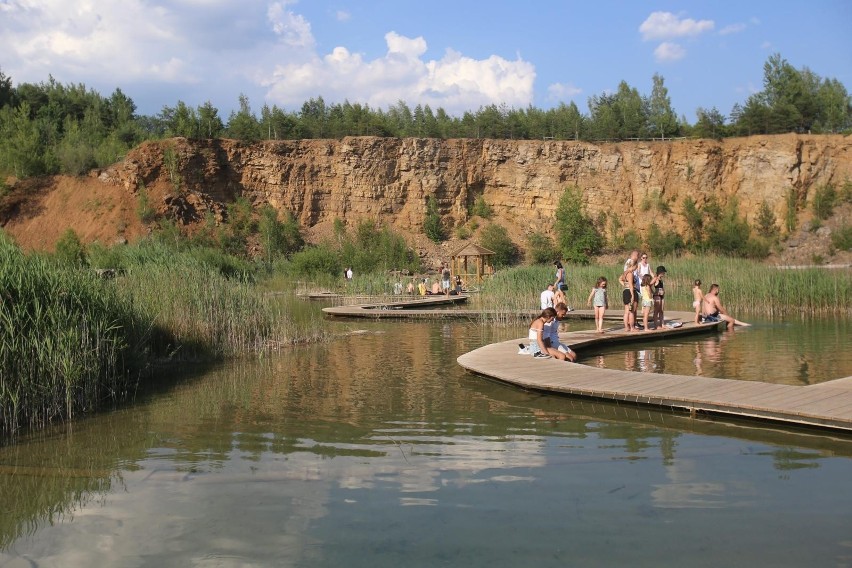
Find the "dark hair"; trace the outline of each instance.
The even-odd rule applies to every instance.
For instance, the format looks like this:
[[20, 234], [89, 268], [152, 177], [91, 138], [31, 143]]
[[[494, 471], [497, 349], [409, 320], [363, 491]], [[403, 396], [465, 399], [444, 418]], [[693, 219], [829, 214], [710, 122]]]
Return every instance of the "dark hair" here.
[[601, 284], [605, 282], [607, 282], [607, 278], [603, 276], [600, 276], [597, 281], [597, 283], [596, 287], [600, 287]]
[[694, 286], [701, 286], [701, 281], [700, 279], [696, 279], [694, 282]]
[[545, 318], [550, 317], [555, 318], [557, 314], [555, 309], [551, 307], [549, 307], [544, 309], [538, 317], [541, 318]]
[[554, 263], [557, 268], [563, 268], [561, 261], [557, 261]]

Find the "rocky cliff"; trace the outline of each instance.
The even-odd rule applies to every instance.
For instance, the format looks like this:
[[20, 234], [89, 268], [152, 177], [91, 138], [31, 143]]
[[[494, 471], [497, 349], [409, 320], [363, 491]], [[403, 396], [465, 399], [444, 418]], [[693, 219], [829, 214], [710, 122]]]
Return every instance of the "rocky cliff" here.
[[[593, 144], [584, 142], [554, 141], [398, 139], [359, 137], [331, 140], [269, 141], [249, 144], [231, 140], [171, 140], [145, 143], [128, 154], [125, 160], [91, 180], [133, 196], [143, 187], [155, 197], [157, 207], [170, 210], [186, 223], [203, 219], [209, 210], [221, 218], [226, 203], [241, 195], [257, 205], [267, 204], [291, 211], [304, 227], [319, 232], [338, 218], [350, 224], [364, 218], [379, 219], [406, 233], [420, 234], [429, 195], [435, 197], [448, 228], [468, 222], [470, 207], [481, 194], [494, 212], [494, 220], [506, 226], [521, 245], [524, 233], [549, 230], [557, 203], [567, 185], [578, 186], [591, 217], [618, 215], [622, 227], [643, 229], [653, 222], [684, 230], [681, 204], [688, 195], [700, 205], [713, 195], [723, 205], [735, 197], [743, 214], [751, 221], [763, 201], [769, 203], [780, 223], [786, 212], [786, 196], [793, 189], [804, 221], [815, 187], [831, 182], [839, 186], [852, 177], [852, 136], [777, 135], [720, 140], [687, 140]], [[134, 222], [124, 220], [125, 231]]]

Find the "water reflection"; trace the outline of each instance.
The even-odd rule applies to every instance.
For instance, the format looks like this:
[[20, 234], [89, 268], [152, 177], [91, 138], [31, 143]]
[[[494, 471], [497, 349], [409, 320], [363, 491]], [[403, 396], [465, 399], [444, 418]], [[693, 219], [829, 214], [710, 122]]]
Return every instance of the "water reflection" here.
[[643, 372], [676, 374], [758, 381], [801, 386], [823, 382], [852, 375], [852, 352], [846, 344], [851, 330], [848, 321], [820, 319], [797, 322], [758, 322], [755, 327], [673, 340], [657, 341], [632, 348], [623, 346], [599, 349], [585, 354], [581, 362], [600, 368], [609, 368]]
[[[362, 327], [366, 333], [342, 337], [332, 345], [299, 348], [281, 357], [224, 365], [142, 399], [135, 407], [108, 413], [0, 450], [0, 494], [3, 500], [1, 565], [24, 560], [36, 565], [184, 566], [189, 565], [433, 566], [440, 564], [656, 565], [689, 553], [695, 565], [729, 564], [724, 548], [734, 541], [740, 561], [773, 561], [777, 565], [841, 563], [850, 550], [843, 543], [852, 518], [852, 502], [845, 487], [852, 469], [852, 441], [718, 421], [695, 421], [684, 415], [528, 393], [467, 375], [454, 363], [457, 355], [485, 343], [517, 336], [519, 331], [456, 323], [342, 324], [349, 332]], [[653, 348], [620, 357], [636, 369], [669, 363], [676, 350], [660, 354]], [[818, 539], [821, 545], [790, 552], [792, 535]], [[796, 512], [796, 530], [778, 519]], [[750, 531], [730, 531], [732, 515]]]

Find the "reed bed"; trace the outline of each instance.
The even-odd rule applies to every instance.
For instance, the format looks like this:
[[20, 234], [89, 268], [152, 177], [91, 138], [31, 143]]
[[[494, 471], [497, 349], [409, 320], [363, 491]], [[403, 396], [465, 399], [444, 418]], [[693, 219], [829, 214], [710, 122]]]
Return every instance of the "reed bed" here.
[[68, 418], [97, 407], [106, 399], [124, 398], [131, 384], [125, 365], [131, 340], [139, 327], [129, 304], [107, 287], [92, 274], [77, 270], [59, 269], [44, 258], [27, 256], [5, 239], [0, 237], [0, 378], [0, 433], [13, 431], [22, 426], [37, 427], [59, 418]]
[[[655, 262], [653, 268], [662, 263], [666, 268], [666, 304], [668, 309], [691, 310], [693, 280], [700, 279], [705, 293], [712, 282], [720, 285], [722, 302], [732, 312], [776, 317], [794, 314], [805, 316], [818, 315], [852, 316], [852, 270], [815, 268], [791, 270], [735, 258], [704, 256], [698, 257], [665, 259]], [[532, 266], [501, 270], [481, 286], [480, 306], [493, 313], [487, 318], [498, 321], [525, 318], [532, 311], [539, 310], [539, 295], [548, 283], [555, 280], [553, 268], [545, 266]], [[604, 276], [609, 280], [610, 310], [621, 310], [620, 288], [618, 281], [622, 263], [615, 265], [566, 266], [568, 289], [566, 293], [569, 305], [575, 308], [586, 308], [586, 301], [599, 276]]]
[[0, 427], [0, 440], [23, 428], [32, 429], [96, 409], [106, 402], [125, 400], [153, 363], [165, 361], [206, 360], [270, 353], [297, 343], [326, 340], [330, 335], [321, 321], [303, 317], [296, 320], [289, 314], [287, 304], [264, 293], [248, 278], [226, 276], [221, 266], [212, 266], [192, 255], [177, 253], [166, 255], [153, 251], [131, 253], [143, 259], [123, 264], [124, 274], [110, 280], [99, 279], [94, 271], [65, 267], [43, 256], [25, 255], [0, 233]]

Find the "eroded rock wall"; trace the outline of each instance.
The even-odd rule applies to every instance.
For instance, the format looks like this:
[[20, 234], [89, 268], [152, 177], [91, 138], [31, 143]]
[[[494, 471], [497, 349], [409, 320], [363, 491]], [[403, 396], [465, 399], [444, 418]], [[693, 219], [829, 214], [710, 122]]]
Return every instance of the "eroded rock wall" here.
[[[780, 135], [730, 139], [592, 144], [584, 142], [351, 137], [338, 140], [271, 141], [249, 144], [228, 140], [189, 141], [182, 139], [143, 144], [104, 176], [133, 192], [141, 185], [173, 183], [177, 174], [182, 190], [205, 194], [217, 202], [227, 202], [241, 194], [257, 205], [268, 204], [291, 211], [304, 226], [312, 227], [340, 219], [350, 223], [363, 218], [378, 219], [404, 231], [418, 232], [422, 228], [428, 196], [434, 196], [449, 227], [467, 222], [470, 205], [481, 194], [494, 211], [495, 217], [515, 233], [549, 229], [559, 199], [567, 185], [579, 186], [591, 217], [618, 215], [622, 226], [643, 229], [654, 221], [684, 230], [681, 203], [689, 195], [700, 205], [713, 195], [723, 205], [736, 198], [742, 212], [751, 221], [764, 200], [773, 208], [780, 223], [786, 212], [786, 195], [794, 189], [803, 212], [817, 185], [828, 183], [842, 184], [852, 177], [852, 137], [834, 136]], [[171, 153], [167, 165], [163, 159], [166, 152]]]

